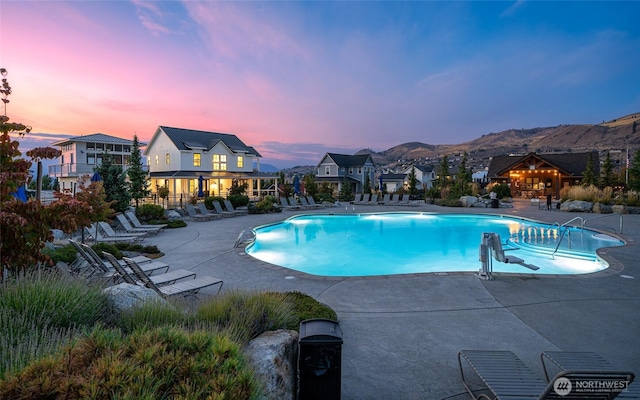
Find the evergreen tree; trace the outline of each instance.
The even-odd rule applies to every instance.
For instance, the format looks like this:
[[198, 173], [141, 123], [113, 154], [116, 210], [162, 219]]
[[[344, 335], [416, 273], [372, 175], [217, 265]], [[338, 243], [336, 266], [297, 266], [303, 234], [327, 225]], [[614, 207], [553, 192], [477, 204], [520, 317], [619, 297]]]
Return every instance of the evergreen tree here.
[[601, 182], [603, 187], [612, 186], [616, 183], [616, 179], [615, 175], [613, 171], [613, 164], [610, 156], [610, 152], [607, 152], [605, 160], [603, 164], [603, 169], [601, 178]]
[[372, 190], [371, 185], [371, 183], [369, 174], [367, 174], [365, 178], [365, 181], [363, 185], [363, 193], [366, 194], [370, 194]]
[[454, 189], [452, 193], [453, 197], [458, 197], [470, 194], [470, 188], [469, 184], [472, 180], [472, 175], [470, 170], [468, 170], [466, 165], [467, 161], [467, 153], [465, 152], [458, 171], [454, 184]]
[[628, 185], [628, 189], [638, 191], [640, 191], [640, 148], [635, 154], [632, 162], [628, 170], [628, 178], [629, 176]]
[[132, 199], [134, 199], [137, 208], [139, 204], [139, 200], [150, 195], [148, 173], [143, 170], [141, 152], [137, 135], [134, 135], [132, 152], [129, 161], [130, 166], [127, 171], [127, 175], [129, 179], [129, 191]]
[[350, 182], [348, 182], [346, 174], [343, 178], [342, 185], [341, 183], [341, 188], [338, 195], [340, 201], [349, 201], [353, 200], [353, 193]]
[[408, 190], [411, 195], [413, 195], [417, 194], [417, 182], [418, 182], [415, 170], [415, 166], [413, 167], [412, 167], [408, 175]]
[[306, 174], [303, 178], [304, 188], [307, 195], [311, 196], [315, 199], [318, 193], [318, 186], [316, 182], [313, 174]]
[[102, 160], [102, 164], [96, 167], [95, 170], [100, 175], [105, 192], [106, 201], [112, 204], [112, 207], [115, 212], [123, 212], [128, 209], [131, 198], [126, 180], [126, 175], [122, 169], [121, 166], [113, 164], [113, 160], [111, 155], [107, 153], [103, 153]]
[[595, 172], [592, 153], [589, 153], [587, 162], [586, 169], [587, 170], [583, 171], [582, 185], [585, 186], [595, 185], [597, 183], [596, 180]]
[[436, 187], [439, 191], [443, 191], [445, 189], [449, 186], [449, 170], [448, 157], [444, 156], [441, 161], [438, 167], [436, 174], [436, 178], [434, 182], [434, 187]]

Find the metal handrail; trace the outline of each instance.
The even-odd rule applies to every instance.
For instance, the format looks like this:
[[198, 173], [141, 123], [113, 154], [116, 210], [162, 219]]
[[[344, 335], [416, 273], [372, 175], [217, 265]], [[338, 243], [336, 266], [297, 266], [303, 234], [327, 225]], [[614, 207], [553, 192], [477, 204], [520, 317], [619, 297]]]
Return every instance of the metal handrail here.
[[[561, 234], [555, 249], [551, 256], [553, 257], [556, 253], [558, 250], [563, 238], [565, 235], [569, 230], [569, 223], [570, 223], [577, 220], [581, 221], [580, 228], [580, 229], [584, 229], [584, 224], [585, 222], [583, 218], [579, 216], [578, 216], [569, 220], [561, 225], [557, 222], [552, 225], [558, 224], [558, 229], [561, 230]], [[571, 243], [569, 240], [569, 247], [571, 247]], [[569, 235], [570, 237], [570, 232]]]
[[[619, 213], [615, 213], [613, 214], [605, 214], [586, 220], [584, 220], [582, 226], [584, 227], [588, 221], [592, 221], [593, 220], [602, 218], [615, 216], [619, 216], [619, 229], [620, 229], [619, 233], [622, 234], [623, 232], [623, 214]], [[615, 228], [613, 228], [615, 234]]]
[[571, 221], [572, 222], [576, 220], [580, 220], [581, 221], [581, 225], [580, 228], [582, 229], [584, 226], [585, 221], [582, 217], [578, 216], [573, 218], [559, 226], [559, 227], [563, 227], [568, 225]]

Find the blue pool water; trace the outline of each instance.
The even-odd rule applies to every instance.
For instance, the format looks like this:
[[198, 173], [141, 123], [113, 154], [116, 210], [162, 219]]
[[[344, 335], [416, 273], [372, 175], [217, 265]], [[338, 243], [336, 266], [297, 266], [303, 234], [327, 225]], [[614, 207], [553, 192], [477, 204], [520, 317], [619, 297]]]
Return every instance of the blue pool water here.
[[479, 247], [483, 231], [498, 233], [505, 244], [508, 253], [540, 268], [534, 272], [519, 265], [493, 261], [493, 272], [556, 274], [578, 274], [595, 272], [606, 268], [607, 264], [596, 255], [597, 248], [624, 245], [619, 239], [590, 230], [573, 227], [559, 227], [520, 218], [494, 215], [444, 214], [426, 213], [372, 213], [374, 214], [306, 215], [295, 216], [280, 223], [255, 228], [255, 240], [245, 249], [249, 255], [266, 262], [310, 274], [325, 276], [367, 276], [433, 272], [479, 271]]

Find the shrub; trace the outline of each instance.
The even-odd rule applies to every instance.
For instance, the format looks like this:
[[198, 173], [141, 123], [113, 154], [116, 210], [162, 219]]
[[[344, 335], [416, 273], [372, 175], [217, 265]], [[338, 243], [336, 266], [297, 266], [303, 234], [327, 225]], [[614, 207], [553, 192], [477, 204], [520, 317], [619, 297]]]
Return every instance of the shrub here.
[[598, 202], [604, 204], [610, 204], [613, 197], [613, 190], [611, 187], [607, 187], [601, 190], [594, 185], [586, 186], [583, 186], [576, 185], [574, 186], [563, 187], [560, 192], [560, 196], [563, 201], [568, 200], [575, 200], [593, 202]]
[[437, 205], [449, 207], [462, 207], [464, 206], [462, 202], [458, 199], [453, 199], [444, 198], [440, 199], [435, 199], [435, 204]]
[[[168, 229], [173, 229], [178, 228], [185, 227], [188, 225], [187, 224], [184, 220], [180, 219], [173, 219], [175, 220], [159, 221], [158, 220], [158, 224], [163, 223], [161, 224], [166, 224]], [[151, 224], [154, 221], [150, 221]]]
[[245, 195], [239, 194], [231, 194], [228, 196], [228, 200], [230, 201], [234, 208], [243, 207], [243, 206], [247, 206], [249, 202], [249, 197]]
[[498, 199], [502, 199], [504, 198], [511, 197], [511, 195], [510, 188], [505, 184], [499, 184], [494, 186], [493, 186], [490, 191], [495, 192]]
[[148, 204], [143, 204], [136, 208], [136, 215], [140, 220], [142, 222], [153, 220], [165, 220], [165, 212], [164, 208], [160, 205]]
[[164, 326], [185, 327], [189, 325], [190, 320], [187, 314], [181, 310], [181, 306], [165, 302], [146, 302], [133, 308], [126, 310], [119, 314], [114, 324], [125, 333], [130, 333], [139, 330], [148, 330]]
[[65, 262], [69, 264], [73, 262], [77, 257], [77, 252], [74, 246], [70, 244], [62, 247], [52, 248], [47, 247], [42, 250], [43, 253], [49, 256], [52, 260], [54, 264], [60, 261]]
[[260, 214], [276, 212], [282, 212], [282, 208], [280, 207], [276, 198], [271, 196], [266, 196], [264, 199], [256, 203], [248, 203], [248, 210], [249, 214]]
[[167, 327], [146, 331], [137, 331], [127, 337], [118, 331], [96, 328], [85, 338], [78, 340], [61, 353], [35, 362], [21, 372], [0, 383], [0, 398], [63, 398], [68, 399], [111, 398], [159, 399], [164, 398], [199, 399], [205, 398], [228, 399], [256, 399], [259, 393], [259, 385], [243, 355], [240, 346], [224, 336], [203, 331], [189, 332], [175, 328]]
[[293, 292], [286, 292], [286, 300], [291, 303], [293, 310], [293, 314], [295, 318], [291, 321], [291, 324], [287, 326], [287, 329], [298, 330], [301, 322], [308, 319], [317, 318], [324, 318], [333, 320], [337, 320], [337, 315], [333, 309], [309, 296], [300, 292], [295, 291]]
[[97, 243], [91, 246], [94, 251], [99, 255], [103, 254], [102, 253], [102, 252], [106, 252], [111, 254], [118, 259], [122, 259], [123, 255], [124, 256], [122, 252], [120, 251], [119, 247], [114, 244], [101, 242], [103, 243]]
[[107, 297], [99, 287], [89, 286], [85, 283], [60, 274], [55, 270], [40, 270], [10, 278], [0, 286], [0, 379], [5, 373], [18, 370], [33, 360], [51, 353], [84, 328], [91, 326], [102, 319], [107, 319], [109, 307]]
[[246, 343], [250, 340], [269, 330], [281, 329], [290, 326], [293, 320], [292, 305], [287, 299], [286, 294], [275, 292], [259, 292], [255, 293], [235, 291], [231, 291], [203, 303], [196, 309], [196, 317], [201, 321], [210, 323], [231, 335], [242, 343]]
[[205, 198], [204, 202], [207, 209], [212, 210], [214, 209], [213, 202], [214, 201], [218, 201], [218, 202], [222, 207], [223, 205], [224, 198], [219, 196], [209, 196]]

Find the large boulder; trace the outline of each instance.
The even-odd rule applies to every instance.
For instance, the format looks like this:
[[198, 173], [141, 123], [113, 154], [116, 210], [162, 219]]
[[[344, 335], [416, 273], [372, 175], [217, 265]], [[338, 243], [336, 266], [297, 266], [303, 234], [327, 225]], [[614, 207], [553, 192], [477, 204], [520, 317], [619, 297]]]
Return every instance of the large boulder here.
[[164, 299], [157, 294], [154, 290], [140, 286], [126, 283], [120, 283], [120, 284], [108, 287], [103, 290], [108, 295], [110, 302], [117, 313], [133, 308], [135, 306], [140, 305], [146, 302], [164, 302], [168, 304]]
[[264, 392], [261, 400], [295, 400], [297, 392], [297, 369], [298, 347], [298, 332], [290, 330], [278, 330], [267, 332], [250, 341], [245, 350], [256, 374], [264, 384]]
[[585, 201], [574, 200], [572, 201], [566, 201], [561, 204], [561, 211], [574, 212], [591, 212], [593, 207], [593, 203]]
[[460, 199], [464, 207], [471, 207], [478, 202], [478, 198], [474, 196], [461, 196]]
[[183, 219], [183, 217], [179, 212], [174, 209], [170, 209], [172, 210], [167, 210], [165, 213], [166, 217], [170, 220], [178, 220]]
[[609, 214], [613, 212], [612, 210], [612, 206], [597, 202], [593, 204], [592, 212], [596, 213]]
[[612, 211], [613, 213], [622, 214], [627, 214], [629, 211], [626, 205], [622, 204], [617, 204], [612, 206], [611, 205]]

